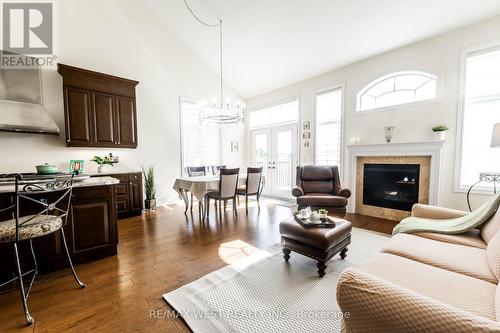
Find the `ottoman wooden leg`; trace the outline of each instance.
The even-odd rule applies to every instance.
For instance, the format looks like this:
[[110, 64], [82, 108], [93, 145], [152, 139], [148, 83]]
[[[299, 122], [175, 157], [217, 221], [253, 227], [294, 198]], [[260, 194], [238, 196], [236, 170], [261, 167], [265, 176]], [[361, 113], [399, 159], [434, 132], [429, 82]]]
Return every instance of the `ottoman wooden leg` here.
[[325, 274], [325, 271], [327, 267], [326, 263], [323, 261], [319, 261], [317, 262], [318, 274], [321, 279]]
[[290, 258], [290, 256], [291, 250], [286, 248], [282, 248], [283, 256], [286, 262], [288, 262]]
[[342, 250], [341, 249], [340, 255], [341, 259], [345, 259], [347, 255], [348, 248], [347, 247], [345, 248]]

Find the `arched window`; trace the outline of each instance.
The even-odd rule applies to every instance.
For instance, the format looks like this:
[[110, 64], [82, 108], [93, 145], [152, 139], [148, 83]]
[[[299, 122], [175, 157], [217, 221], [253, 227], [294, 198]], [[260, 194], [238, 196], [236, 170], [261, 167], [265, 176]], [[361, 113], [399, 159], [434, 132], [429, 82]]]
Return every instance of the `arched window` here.
[[435, 99], [437, 94], [437, 76], [428, 73], [415, 71], [404, 71], [402, 72], [397, 72], [381, 77], [365, 86], [357, 95], [357, 111], [363, 111], [397, 105], [405, 104], [422, 101]]

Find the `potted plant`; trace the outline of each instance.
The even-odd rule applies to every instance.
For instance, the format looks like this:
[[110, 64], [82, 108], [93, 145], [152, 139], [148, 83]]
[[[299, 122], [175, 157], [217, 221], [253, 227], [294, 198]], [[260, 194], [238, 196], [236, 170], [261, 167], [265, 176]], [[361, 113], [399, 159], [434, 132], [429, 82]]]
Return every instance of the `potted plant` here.
[[444, 141], [446, 137], [446, 131], [450, 128], [445, 125], [437, 125], [431, 128], [434, 133], [434, 137], [436, 141]]
[[319, 217], [322, 221], [326, 221], [328, 214], [328, 210], [324, 209], [319, 209]]
[[143, 176], [144, 180], [145, 192], [146, 197], [145, 202], [145, 209], [148, 210], [155, 210], [156, 206], [156, 189], [154, 176], [155, 172], [154, 167], [150, 166], [148, 169], [142, 168]]
[[105, 165], [109, 165], [113, 166], [114, 163], [116, 163], [115, 161], [107, 157], [108, 156], [103, 157], [97, 156], [95, 156], [90, 160], [97, 163], [98, 165], [98, 173], [103, 173], [103, 168]]

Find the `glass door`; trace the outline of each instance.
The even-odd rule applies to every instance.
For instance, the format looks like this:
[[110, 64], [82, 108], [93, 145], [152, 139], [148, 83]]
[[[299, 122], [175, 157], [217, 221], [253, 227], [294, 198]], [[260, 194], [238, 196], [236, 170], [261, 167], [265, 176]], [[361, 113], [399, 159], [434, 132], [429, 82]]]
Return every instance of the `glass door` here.
[[295, 174], [298, 157], [297, 156], [297, 125], [295, 124], [275, 126], [271, 128], [256, 130], [252, 130], [252, 164], [258, 166], [262, 166], [264, 175], [266, 180], [266, 185], [263, 192], [265, 195], [282, 198], [292, 198], [291, 191], [295, 183]]

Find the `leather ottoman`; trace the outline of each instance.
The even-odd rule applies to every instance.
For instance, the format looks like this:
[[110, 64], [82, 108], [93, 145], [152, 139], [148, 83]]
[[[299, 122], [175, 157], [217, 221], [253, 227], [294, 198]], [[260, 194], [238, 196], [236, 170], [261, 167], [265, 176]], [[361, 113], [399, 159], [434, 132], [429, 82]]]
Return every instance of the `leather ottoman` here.
[[334, 219], [335, 223], [335, 227], [331, 228], [319, 227], [303, 227], [293, 216], [288, 219], [281, 222], [279, 228], [281, 236], [281, 241], [285, 261], [289, 261], [291, 250], [313, 259], [317, 260], [318, 273], [321, 278], [325, 275], [326, 263], [329, 260], [339, 252], [342, 259], [346, 258], [347, 252], [347, 246], [350, 244], [352, 227], [350, 222], [342, 219]]

